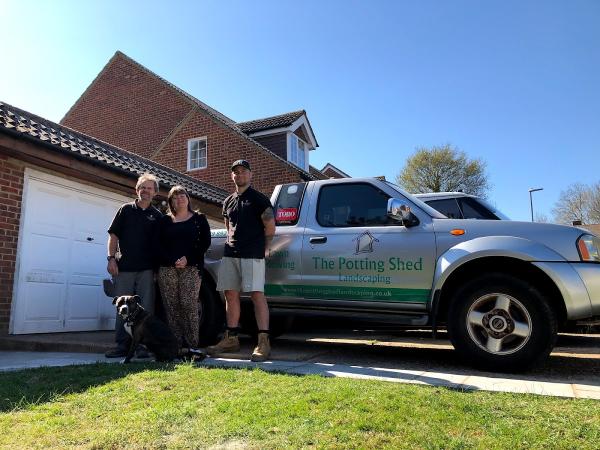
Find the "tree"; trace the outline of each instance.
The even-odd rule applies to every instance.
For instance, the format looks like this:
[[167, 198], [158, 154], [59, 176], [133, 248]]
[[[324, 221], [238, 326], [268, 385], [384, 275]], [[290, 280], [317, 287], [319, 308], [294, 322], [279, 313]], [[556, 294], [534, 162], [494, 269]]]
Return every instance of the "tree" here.
[[600, 223], [600, 182], [594, 185], [590, 188], [591, 192], [591, 196], [589, 212], [589, 217], [590, 223], [594, 223], [596, 224]]
[[553, 214], [556, 222], [566, 224], [571, 224], [575, 221], [581, 221], [582, 224], [589, 224], [591, 217], [591, 210], [594, 196], [593, 189], [581, 183], [573, 183], [565, 190], [561, 192], [560, 196], [553, 209]]
[[488, 178], [485, 172], [485, 163], [479, 159], [468, 159], [465, 153], [447, 144], [443, 146], [423, 147], [417, 148], [414, 154], [408, 158], [405, 165], [397, 177], [397, 183], [411, 193], [458, 191], [485, 197], [489, 188]]

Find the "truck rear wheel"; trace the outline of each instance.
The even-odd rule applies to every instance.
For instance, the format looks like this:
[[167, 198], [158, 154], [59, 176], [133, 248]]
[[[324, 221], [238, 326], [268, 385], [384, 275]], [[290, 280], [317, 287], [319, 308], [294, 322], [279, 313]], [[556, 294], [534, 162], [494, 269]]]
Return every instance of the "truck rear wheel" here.
[[548, 356], [555, 343], [557, 335], [557, 321], [555, 313], [544, 297], [537, 288], [513, 276], [497, 273], [477, 277], [458, 290], [451, 301], [448, 314], [448, 330], [450, 339], [457, 352], [470, 364], [483, 369], [504, 372], [514, 372], [526, 370]]
[[211, 281], [204, 278], [201, 284], [199, 299], [199, 340], [200, 346], [212, 345], [217, 342], [218, 337], [222, 332], [225, 326], [225, 309], [224, 305], [216, 291], [214, 285]]

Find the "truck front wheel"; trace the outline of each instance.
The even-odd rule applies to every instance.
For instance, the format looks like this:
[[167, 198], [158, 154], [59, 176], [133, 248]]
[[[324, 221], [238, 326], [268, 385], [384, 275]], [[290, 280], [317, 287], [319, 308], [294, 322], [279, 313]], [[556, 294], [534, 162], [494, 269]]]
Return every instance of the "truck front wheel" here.
[[555, 344], [557, 333], [557, 320], [554, 311], [537, 288], [513, 276], [502, 274], [488, 274], [475, 279], [465, 284], [452, 298], [448, 313], [448, 330], [451, 341], [456, 350], [468, 363], [483, 369], [504, 372], [523, 371], [547, 357]]

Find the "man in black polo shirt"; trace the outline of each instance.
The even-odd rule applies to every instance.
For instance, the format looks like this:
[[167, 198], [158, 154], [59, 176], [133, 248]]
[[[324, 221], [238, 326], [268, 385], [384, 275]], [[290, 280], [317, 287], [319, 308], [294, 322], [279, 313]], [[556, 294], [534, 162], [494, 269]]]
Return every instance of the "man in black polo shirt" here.
[[[158, 226], [162, 213], [151, 204], [152, 200], [158, 191], [158, 181], [156, 177], [150, 174], [145, 174], [139, 177], [136, 185], [137, 199], [133, 202], [125, 204], [118, 210], [108, 230], [109, 235], [108, 244], [108, 263], [107, 270], [114, 280], [114, 296], [139, 294], [142, 301], [143, 307], [150, 312], [154, 312], [154, 271], [156, 251]], [[116, 320], [116, 348], [105, 353], [106, 357], [122, 357], [126, 355], [131, 342], [131, 338], [124, 328], [123, 320], [117, 313]], [[117, 249], [120, 256], [117, 261]]]
[[269, 327], [269, 310], [264, 294], [265, 270], [265, 253], [267, 253], [275, 232], [275, 224], [273, 210], [269, 199], [250, 186], [252, 175], [250, 164], [244, 160], [237, 160], [231, 165], [232, 178], [237, 191], [225, 199], [223, 206], [223, 214], [228, 235], [219, 271], [217, 289], [224, 292], [226, 300], [226, 310], [227, 328], [224, 338], [216, 345], [206, 348], [209, 355], [238, 351], [240, 347], [238, 337], [240, 310], [240, 292], [249, 292], [253, 305], [258, 328], [258, 343], [251, 356], [251, 361], [264, 361], [270, 356]]

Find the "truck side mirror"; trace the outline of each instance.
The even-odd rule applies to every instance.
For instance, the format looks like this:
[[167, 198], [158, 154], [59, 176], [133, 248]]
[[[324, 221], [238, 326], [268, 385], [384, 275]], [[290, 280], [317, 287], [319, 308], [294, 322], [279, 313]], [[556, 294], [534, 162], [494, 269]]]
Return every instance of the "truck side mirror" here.
[[413, 214], [408, 206], [402, 202], [402, 200], [395, 198], [389, 198], [387, 206], [387, 215], [391, 218], [402, 223], [407, 228], [415, 226], [419, 224], [420, 222], [417, 216]]

